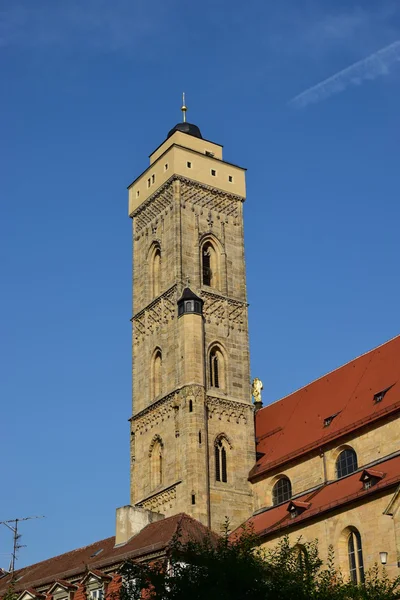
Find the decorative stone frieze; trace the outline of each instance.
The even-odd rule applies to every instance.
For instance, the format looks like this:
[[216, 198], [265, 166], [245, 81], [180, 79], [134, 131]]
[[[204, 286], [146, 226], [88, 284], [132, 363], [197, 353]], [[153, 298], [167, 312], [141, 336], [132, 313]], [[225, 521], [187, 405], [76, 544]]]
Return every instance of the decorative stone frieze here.
[[174, 416], [174, 401], [177, 395], [177, 392], [173, 392], [148, 406], [142, 411], [131, 418], [132, 428], [132, 432], [141, 434], [158, 425], [163, 421]]
[[135, 345], [140, 343], [146, 335], [151, 334], [159, 330], [163, 324], [165, 325], [176, 318], [176, 293], [177, 287], [175, 284], [144, 309], [135, 315], [132, 320], [134, 333], [133, 338], [133, 342]]
[[149, 510], [162, 513], [163, 509], [172, 508], [174, 503], [176, 500], [176, 489], [179, 482], [176, 483], [168, 488], [161, 491], [138, 503], [138, 506], [142, 507]]
[[160, 217], [164, 211], [172, 208], [172, 204], [174, 192], [172, 177], [152, 195], [148, 199], [146, 202], [139, 206], [137, 210], [133, 214], [135, 226], [134, 225], [135, 236], [139, 236], [142, 230], [151, 224], [152, 228], [152, 232], [154, 233], [154, 229], [157, 230], [157, 227], [160, 222]]
[[253, 415], [253, 409], [252, 405], [242, 403], [226, 399], [218, 398], [220, 397], [207, 396], [207, 404], [209, 416], [209, 419], [213, 418], [217, 418], [221, 420], [232, 421], [236, 422], [238, 424], [241, 422], [247, 425], [248, 419]]
[[241, 332], [246, 326], [246, 314], [247, 304], [244, 302], [233, 300], [224, 296], [213, 293], [201, 291], [201, 296], [204, 300], [203, 313], [207, 323], [214, 323], [218, 325], [224, 325], [231, 329], [236, 329]]

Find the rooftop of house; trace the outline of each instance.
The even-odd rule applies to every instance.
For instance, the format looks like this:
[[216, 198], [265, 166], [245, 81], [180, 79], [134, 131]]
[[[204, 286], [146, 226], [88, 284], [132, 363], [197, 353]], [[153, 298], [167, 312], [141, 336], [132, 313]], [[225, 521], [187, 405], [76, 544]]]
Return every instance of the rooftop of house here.
[[[246, 523], [253, 527], [256, 534], [263, 538], [280, 530], [298, 525], [306, 520], [324, 515], [331, 510], [336, 510], [349, 504], [359, 501], [364, 501], [373, 495], [398, 487], [400, 482], [400, 456], [395, 456], [381, 462], [372, 469], [360, 469], [350, 475], [337, 480], [328, 482], [315, 489], [276, 506], [267, 509], [252, 516]], [[363, 480], [365, 471], [376, 474], [374, 485], [368, 488], [364, 487]], [[290, 503], [299, 509], [295, 514], [294, 519], [289, 510]]]
[[[133, 558], [140, 559], [152, 554], [166, 550], [178, 533], [180, 541], [184, 542], [193, 539], [197, 540], [206, 536], [210, 531], [198, 521], [183, 513], [171, 517], [152, 523], [143, 528], [140, 532], [123, 545], [115, 546], [115, 537], [110, 537], [86, 546], [20, 569], [14, 572], [16, 592], [48, 586], [59, 580], [67, 580], [84, 574], [89, 570], [106, 570], [115, 565], [122, 564], [125, 560]], [[11, 581], [11, 575], [7, 574], [0, 578], [0, 597], [4, 595]]]
[[249, 476], [251, 481], [286, 463], [366, 425], [398, 411], [400, 407], [400, 335], [391, 340], [359, 357], [276, 402], [263, 408], [256, 413], [256, 436], [258, 459]]

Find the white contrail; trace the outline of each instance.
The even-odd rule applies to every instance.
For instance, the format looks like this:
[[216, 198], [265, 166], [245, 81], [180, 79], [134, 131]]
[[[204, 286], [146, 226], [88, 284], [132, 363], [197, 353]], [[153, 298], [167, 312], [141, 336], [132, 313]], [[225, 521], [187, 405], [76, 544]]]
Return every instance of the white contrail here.
[[372, 80], [379, 76], [387, 74], [391, 65], [400, 60], [400, 41], [396, 41], [365, 58], [353, 64], [314, 86], [304, 91], [290, 100], [288, 104], [299, 109], [309, 104], [318, 102], [334, 94], [342, 91], [351, 85], [357, 85], [367, 79]]

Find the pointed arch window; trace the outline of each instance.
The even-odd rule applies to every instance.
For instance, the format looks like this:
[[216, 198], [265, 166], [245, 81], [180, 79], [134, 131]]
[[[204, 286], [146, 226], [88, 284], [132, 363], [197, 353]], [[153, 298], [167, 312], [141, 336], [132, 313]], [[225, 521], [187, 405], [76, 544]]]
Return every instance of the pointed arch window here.
[[154, 489], [162, 485], [163, 481], [163, 443], [160, 437], [156, 437], [153, 441], [152, 446], [150, 452], [150, 466], [151, 484], [151, 488]]
[[210, 385], [211, 387], [225, 389], [225, 360], [220, 348], [217, 345], [211, 348], [209, 355], [209, 373]]
[[215, 246], [211, 241], [208, 241], [203, 244], [201, 251], [202, 271], [202, 284], [208, 286], [215, 288], [219, 288], [219, 272], [218, 257]]
[[157, 348], [153, 356], [153, 366], [152, 370], [153, 388], [153, 397], [156, 398], [162, 393], [162, 354], [161, 349]]
[[286, 477], [281, 477], [275, 484], [272, 491], [272, 504], [275, 506], [282, 503], [287, 501], [291, 499], [292, 493], [292, 489], [290, 480]]
[[227, 474], [227, 454], [229, 446], [227, 442], [224, 438], [218, 438], [215, 443], [215, 477], [216, 481], [225, 483], [228, 481]]
[[151, 290], [152, 298], [157, 297], [161, 292], [161, 250], [160, 246], [158, 242], [153, 244], [150, 253], [150, 258], [149, 262], [150, 268], [150, 274]]
[[351, 448], [347, 448], [340, 453], [336, 461], [336, 474], [337, 478], [340, 478], [350, 474], [357, 470], [358, 466], [357, 459], [357, 455], [355, 451]]
[[355, 583], [360, 583], [364, 582], [364, 569], [362, 547], [361, 536], [358, 530], [354, 528], [352, 528], [349, 534], [347, 543], [348, 549], [349, 568], [351, 580]]

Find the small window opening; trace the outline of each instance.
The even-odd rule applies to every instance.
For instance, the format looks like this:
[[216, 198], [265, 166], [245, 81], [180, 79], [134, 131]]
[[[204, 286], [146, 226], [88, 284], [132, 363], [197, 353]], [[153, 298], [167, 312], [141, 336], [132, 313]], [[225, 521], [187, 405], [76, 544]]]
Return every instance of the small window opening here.
[[152, 184], [156, 183], [155, 182], [155, 175], [153, 174], [151, 178], [152, 180]]
[[199, 431], [198, 435], [199, 441], [200, 446], [202, 442], [202, 440], [201, 431]]
[[364, 482], [364, 486], [363, 486], [365, 490], [370, 489], [372, 486], [372, 478], [368, 478], [370, 479], [365, 479]]
[[139, 189], [138, 191], [137, 189], [136, 196], [137, 197], [139, 197], [140, 193]]
[[206, 156], [214, 157], [214, 152], [213, 152], [206, 150], [205, 153]]
[[230, 174], [228, 177], [228, 181], [231, 182], [233, 182], [233, 178]]
[[193, 412], [193, 401], [191, 400], [189, 400], [189, 412]]
[[324, 419], [324, 427], [328, 427], [332, 422], [337, 415], [338, 415], [340, 411]]
[[392, 385], [385, 389], [375, 394], [374, 395], [373, 399], [375, 404], [380, 403], [383, 399], [388, 391], [392, 388], [394, 384], [392, 384]]
[[189, 161], [187, 161], [187, 168], [190, 168], [188, 169], [192, 168], [192, 163]]
[[151, 184], [151, 180], [150, 177], [147, 181], [147, 187], [149, 188]]
[[195, 498], [195, 494], [192, 494], [191, 499], [192, 505], [195, 505], [196, 501]]
[[216, 170], [212, 169], [211, 170], [211, 174], [212, 176], [216, 176]]
[[169, 167], [168, 163], [167, 162], [164, 166], [164, 170], [167, 171]]

